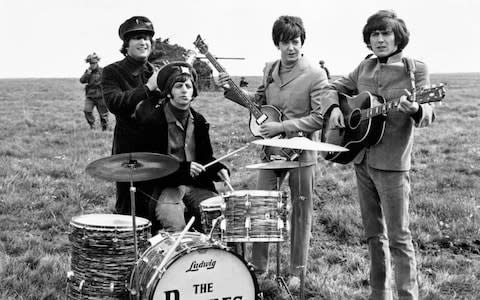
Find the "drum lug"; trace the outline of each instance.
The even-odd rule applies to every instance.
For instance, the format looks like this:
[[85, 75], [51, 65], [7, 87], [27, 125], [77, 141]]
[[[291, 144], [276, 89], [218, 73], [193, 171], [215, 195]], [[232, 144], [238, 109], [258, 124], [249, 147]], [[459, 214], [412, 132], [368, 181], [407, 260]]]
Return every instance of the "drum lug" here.
[[109, 289], [112, 296], [113, 297], [115, 285], [114, 282], [111, 282], [110, 285], [110, 289]]
[[83, 287], [85, 283], [85, 280], [81, 280], [79, 285], [79, 289], [80, 293], [83, 293]]
[[67, 274], [67, 280], [69, 281], [73, 281], [73, 279], [75, 275], [73, 271], [68, 271]]
[[279, 229], [281, 231], [284, 227], [285, 226], [283, 220], [280, 218], [278, 218], [277, 221], [277, 229]]

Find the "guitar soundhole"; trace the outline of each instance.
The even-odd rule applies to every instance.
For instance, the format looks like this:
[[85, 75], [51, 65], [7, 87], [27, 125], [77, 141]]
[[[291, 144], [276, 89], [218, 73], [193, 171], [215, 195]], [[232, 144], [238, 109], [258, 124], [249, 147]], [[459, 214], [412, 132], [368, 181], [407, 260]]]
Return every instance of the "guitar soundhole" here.
[[356, 109], [353, 111], [352, 112], [348, 121], [348, 125], [351, 129], [355, 129], [359, 126], [361, 119], [361, 113], [360, 109]]

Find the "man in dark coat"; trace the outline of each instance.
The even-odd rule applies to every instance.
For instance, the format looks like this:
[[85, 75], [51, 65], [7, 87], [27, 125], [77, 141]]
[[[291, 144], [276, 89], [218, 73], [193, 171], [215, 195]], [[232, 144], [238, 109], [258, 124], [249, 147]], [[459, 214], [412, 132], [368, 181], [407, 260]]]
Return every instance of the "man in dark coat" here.
[[[126, 56], [123, 60], [110, 64], [103, 69], [102, 82], [104, 97], [108, 110], [115, 115], [116, 121], [113, 140], [112, 154], [139, 152], [146, 152], [146, 141], [143, 128], [133, 117], [137, 105], [143, 100], [160, 98], [156, 80], [157, 74], [153, 66], [147, 60], [152, 50], [154, 30], [152, 23], [148, 18], [141, 16], [133, 16], [119, 26], [119, 35], [123, 42], [121, 53]], [[154, 217], [151, 207], [151, 195], [153, 191], [154, 181], [135, 182], [136, 192], [136, 215], [150, 219]], [[129, 183], [117, 183], [117, 199], [115, 207], [116, 213], [125, 214], [131, 214]]]
[[203, 116], [192, 108], [191, 103], [197, 95], [197, 74], [191, 65], [185, 62], [173, 62], [161, 68], [158, 74], [157, 81], [158, 87], [163, 91], [161, 100], [150, 98], [140, 103], [135, 113], [135, 119], [144, 127], [147, 137], [147, 151], [174, 156], [180, 163], [180, 168], [174, 173], [156, 181], [154, 197], [157, 201], [155, 209], [156, 220], [160, 222], [164, 230], [173, 232], [182, 230], [186, 223], [184, 212], [187, 207], [187, 218], [195, 216], [194, 228], [198, 231], [202, 231], [200, 209], [200, 205], [202, 201], [217, 195], [213, 181], [229, 181], [228, 169], [222, 164], [218, 162], [208, 167], [203, 166], [215, 160], [209, 136], [209, 125]]

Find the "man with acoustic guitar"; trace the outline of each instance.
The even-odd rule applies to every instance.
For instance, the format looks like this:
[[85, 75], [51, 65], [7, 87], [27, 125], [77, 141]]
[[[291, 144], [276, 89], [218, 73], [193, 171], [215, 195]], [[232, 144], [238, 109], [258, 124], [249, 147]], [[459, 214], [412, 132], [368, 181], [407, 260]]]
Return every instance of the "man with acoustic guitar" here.
[[[351, 95], [366, 92], [383, 97], [388, 102], [398, 101], [398, 110], [390, 111], [386, 116], [383, 137], [378, 143], [364, 148], [353, 159], [356, 175], [361, 213], [371, 261], [370, 279], [371, 299], [393, 299], [391, 282], [392, 272], [391, 262], [394, 266], [396, 287], [399, 299], [419, 299], [415, 253], [410, 230], [408, 212], [410, 193], [410, 179], [409, 174], [414, 133], [414, 127], [421, 127], [429, 125], [436, 118], [431, 104], [420, 104], [412, 100], [409, 94], [416, 87], [430, 86], [429, 76], [426, 65], [418, 60], [404, 59], [403, 50], [409, 41], [409, 33], [404, 22], [393, 11], [382, 10], [369, 17], [363, 29], [363, 39], [368, 48], [373, 51], [374, 56], [365, 59], [348, 75], [333, 82], [334, 88], [339, 92]], [[340, 109], [335, 107], [332, 112]]]
[[[274, 23], [272, 33], [273, 41], [280, 53], [280, 59], [266, 64], [262, 84], [253, 95], [228, 85], [231, 80], [227, 73], [219, 72], [219, 84], [225, 88], [225, 96], [244, 106], [248, 105], [242, 97], [246, 97], [257, 104], [274, 107], [282, 115], [278, 120], [268, 119], [259, 126], [259, 135], [266, 138], [278, 136], [291, 137], [301, 133], [310, 138], [316, 138], [315, 132], [322, 128], [323, 116], [338, 100], [335, 91], [329, 90], [328, 80], [324, 71], [320, 69], [318, 65], [308, 62], [303, 56], [301, 52], [305, 39], [305, 29], [301, 18], [292, 16], [281, 16]], [[290, 267], [291, 275], [288, 281], [289, 289], [298, 289], [300, 285], [300, 276], [306, 272], [308, 252], [312, 225], [314, 172], [317, 159], [315, 151], [304, 151], [297, 157], [291, 156], [286, 159], [298, 159], [301, 163], [301, 168], [274, 170], [260, 170], [258, 175], [257, 190], [277, 190], [277, 175], [280, 179], [280, 185], [288, 173], [292, 204], [291, 223], [291, 262]], [[268, 261], [268, 243], [254, 243], [252, 247], [252, 263], [256, 266], [256, 274], [266, 274]], [[270, 161], [273, 157], [262, 153], [262, 161]], [[336, 110], [333, 114], [340, 115], [340, 111]]]

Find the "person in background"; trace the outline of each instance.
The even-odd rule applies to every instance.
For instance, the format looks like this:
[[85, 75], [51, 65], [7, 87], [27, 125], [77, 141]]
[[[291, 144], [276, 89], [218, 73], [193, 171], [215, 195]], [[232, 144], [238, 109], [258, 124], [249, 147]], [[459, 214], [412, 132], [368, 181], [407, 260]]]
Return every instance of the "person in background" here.
[[155, 215], [163, 230], [170, 232], [181, 231], [190, 217], [195, 215], [194, 229], [203, 233], [201, 222], [200, 202], [218, 195], [213, 181], [229, 181], [229, 171], [223, 164], [218, 162], [206, 168], [205, 165], [215, 160], [209, 134], [209, 125], [203, 115], [198, 112], [191, 107], [192, 102], [198, 94], [198, 77], [196, 72], [188, 62], [172, 62], [162, 67], [158, 73], [157, 82], [158, 87], [163, 91], [161, 99], [153, 98], [146, 99], [139, 104], [135, 113], [136, 120], [145, 128], [148, 144], [147, 151], [172, 156], [180, 162], [180, 168], [172, 174], [156, 181], [154, 196], [156, 200]]
[[320, 60], [319, 62], [320, 66], [325, 72], [328, 79], [329, 80], [331, 79], [329, 70], [328, 69], [325, 65], [325, 61], [324, 60]]
[[99, 115], [102, 130], [104, 131], [108, 129], [108, 111], [104, 100], [101, 83], [102, 69], [99, 65], [100, 58], [95, 52], [87, 56], [84, 62], [89, 63], [89, 67], [80, 78], [81, 84], [86, 84], [85, 89], [85, 95], [84, 114], [87, 122], [92, 130], [95, 128], [95, 118], [93, 114], [94, 107], [96, 107]]
[[[134, 117], [135, 108], [143, 99], [160, 99], [160, 92], [157, 87], [157, 73], [153, 65], [147, 61], [152, 49], [154, 30], [153, 23], [145, 16], [133, 16], [122, 23], [119, 28], [118, 33], [123, 43], [120, 51], [125, 57], [124, 59], [113, 63], [104, 68], [102, 78], [103, 93], [108, 110], [115, 115], [116, 123], [113, 136], [112, 154], [139, 152], [145, 152], [147, 142], [144, 129]], [[155, 220], [154, 205], [151, 200], [154, 186], [154, 181], [134, 182], [137, 191], [135, 199], [136, 211], [137, 216]], [[116, 182], [116, 189], [117, 197], [115, 207], [115, 212], [121, 214], [131, 214], [130, 194], [129, 189], [131, 184]], [[152, 226], [152, 231], [155, 227], [155, 222]]]
[[[311, 139], [317, 139], [316, 132], [322, 128], [324, 115], [329, 112], [333, 104], [338, 103], [338, 97], [335, 91], [330, 90], [327, 77], [316, 64], [313, 64], [303, 57], [302, 50], [305, 40], [306, 34], [302, 19], [294, 16], [281, 16], [274, 22], [272, 32], [273, 43], [279, 51], [280, 57], [276, 61], [267, 63], [263, 71], [263, 79], [262, 84], [255, 93], [248, 93], [244, 90], [245, 95], [260, 105], [272, 105], [278, 108], [284, 115], [286, 119], [277, 122], [273, 121], [263, 123], [260, 127], [260, 133], [265, 137], [269, 138], [283, 134], [287, 137], [296, 136], [300, 133]], [[300, 288], [300, 277], [306, 273], [312, 222], [313, 206], [313, 192], [315, 168], [317, 160], [317, 155], [315, 151], [303, 151], [297, 159], [301, 162], [302, 168], [280, 170], [280, 184], [289, 175], [288, 181], [291, 192], [292, 211], [291, 216], [291, 235], [290, 242], [291, 252], [289, 288], [294, 290]], [[268, 243], [254, 243], [252, 247], [252, 262], [256, 268], [256, 273], [263, 277], [268, 269]], [[277, 170], [260, 170], [258, 175], [257, 190], [277, 190]], [[229, 75], [225, 73], [219, 73], [219, 83], [225, 90], [225, 97], [242, 105], [241, 100], [228, 85]], [[273, 159], [262, 152], [261, 157], [264, 162]]]
[[[390, 10], [381, 10], [369, 17], [363, 29], [363, 40], [374, 55], [364, 60], [349, 74], [333, 82], [334, 88], [339, 92], [349, 94], [367, 92], [382, 96], [387, 102], [399, 101], [398, 111], [392, 111], [387, 114], [385, 131], [382, 140], [377, 144], [365, 148], [353, 159], [357, 183], [361, 213], [371, 261], [370, 272], [371, 299], [419, 299], [418, 290], [416, 258], [409, 225], [408, 211], [411, 191], [409, 171], [411, 166], [411, 155], [415, 128], [429, 125], [435, 118], [433, 107], [429, 104], [418, 104], [407, 99], [406, 90], [412, 90], [410, 77], [402, 60], [404, 56], [403, 51], [409, 41], [409, 32], [403, 20]], [[414, 59], [415, 68], [414, 77], [415, 86], [419, 88], [431, 85], [426, 64]], [[393, 296], [391, 280], [392, 272], [392, 263], [398, 297]]]
[[239, 86], [242, 87], [247, 87], [248, 85], [248, 81], [246, 81], [245, 77], [242, 76], [240, 79]]

